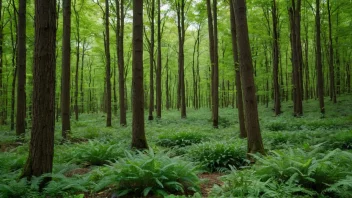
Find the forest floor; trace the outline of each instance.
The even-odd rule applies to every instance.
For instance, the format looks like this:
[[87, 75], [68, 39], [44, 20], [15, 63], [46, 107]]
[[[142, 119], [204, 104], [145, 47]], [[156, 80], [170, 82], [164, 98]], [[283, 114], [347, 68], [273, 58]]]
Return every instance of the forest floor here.
[[[130, 149], [131, 137], [131, 111], [127, 115], [127, 127], [120, 127], [118, 115], [113, 116], [113, 127], [105, 127], [105, 114], [80, 114], [78, 122], [72, 119], [70, 140], [62, 144], [60, 121], [55, 124], [55, 150], [52, 180], [43, 193], [38, 193], [35, 180], [27, 189], [28, 181], [18, 179], [28, 154], [29, 144], [29, 129], [23, 141], [18, 141], [13, 131], [9, 131], [7, 126], [0, 126], [0, 197], [72, 197], [76, 198], [91, 197], [153, 197], [273, 197], [352, 197], [352, 186], [344, 184], [352, 179], [352, 165], [348, 165], [352, 159], [352, 95], [344, 95], [338, 98], [338, 103], [334, 104], [326, 98], [326, 115], [320, 115], [318, 100], [303, 101], [304, 115], [299, 118], [293, 117], [292, 102], [284, 102], [282, 106], [283, 114], [275, 118], [271, 103], [268, 108], [264, 104], [259, 105], [260, 124], [265, 148], [268, 156], [255, 156], [257, 163], [251, 168], [246, 159], [246, 140], [238, 139], [239, 131], [237, 110], [231, 107], [219, 109], [219, 129], [213, 129], [211, 121], [211, 111], [207, 107], [198, 110], [187, 108], [187, 119], [180, 119], [180, 112], [173, 110], [162, 112], [162, 118], [146, 122], [146, 136], [150, 150], [142, 153], [137, 153]], [[332, 169], [336, 175], [329, 175]]]

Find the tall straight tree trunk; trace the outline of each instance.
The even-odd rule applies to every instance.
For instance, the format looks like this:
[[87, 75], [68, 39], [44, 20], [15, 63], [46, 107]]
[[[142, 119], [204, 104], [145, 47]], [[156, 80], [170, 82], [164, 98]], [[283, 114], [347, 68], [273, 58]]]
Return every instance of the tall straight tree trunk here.
[[157, 54], [157, 61], [156, 80], [156, 104], [157, 118], [161, 118], [162, 98], [162, 87], [161, 82], [162, 76], [162, 66], [161, 68], [162, 60], [161, 41], [161, 0], [158, 0], [158, 5], [157, 24], [157, 49], [158, 47]]
[[111, 126], [111, 81], [110, 76], [111, 76], [110, 72], [111, 68], [110, 49], [110, 43], [109, 24], [109, 0], [105, 0], [105, 32], [106, 36], [105, 39], [105, 43], [106, 63], [106, 94], [107, 92], [106, 97], [107, 107], [106, 109], [107, 113], [106, 126], [109, 127]]
[[316, 0], [316, 16], [315, 20], [316, 24], [316, 62], [317, 76], [318, 80], [317, 81], [318, 93], [320, 109], [321, 114], [323, 115], [325, 114], [324, 99], [324, 84], [322, 67], [322, 63], [321, 42], [321, 38], [320, 34], [321, 30], [320, 19], [320, 0]]
[[78, 96], [78, 87], [79, 67], [79, 60], [80, 54], [79, 56], [80, 46], [80, 41], [81, 43], [80, 36], [80, 19], [78, 11], [76, 8], [76, 1], [78, 0], [74, 0], [73, 4], [73, 8], [75, 16], [76, 28], [76, 58], [75, 77], [75, 81], [74, 100], [74, 106], [75, 118], [77, 122], [79, 118]]
[[171, 107], [172, 109], [171, 101], [171, 97], [169, 83], [169, 67], [168, 63], [169, 59], [169, 48], [168, 50], [166, 60], [165, 66], [166, 70], [166, 80], [165, 84], [166, 90], [166, 108], [168, 111]]
[[178, 97], [180, 102], [181, 112], [181, 118], [186, 118], [186, 92], [185, 88], [184, 71], [184, 52], [185, 32], [186, 31], [185, 24], [185, 0], [176, 1], [178, 32], [178, 37], [179, 43], [178, 41], [179, 47], [178, 45], [179, 50], [178, 57], [179, 76], [179, 80]]
[[[17, 14], [17, 9], [14, 2], [12, 4], [14, 13], [13, 17], [9, 17], [14, 19], [12, 20], [11, 18], [10, 23], [10, 32], [11, 36], [12, 52], [12, 56], [11, 61], [14, 69], [13, 70], [13, 75], [11, 93], [11, 104], [10, 123], [10, 129], [13, 130], [14, 130], [15, 112], [15, 104], [16, 98], [15, 100], [16, 85], [16, 81], [18, 69], [18, 67], [16, 67], [17, 63], [17, 55], [17, 39], [16, 35], [18, 30], [17, 29], [17, 17], [16, 12]], [[12, 29], [15, 28], [15, 30]]]
[[331, 9], [330, 0], [327, 0], [328, 15], [329, 41], [329, 61], [330, 85], [330, 99], [335, 103], [337, 102], [336, 97], [335, 83], [334, 64], [334, 53], [333, 48], [332, 33], [332, 29], [331, 14], [332, 16]]
[[155, 4], [155, 0], [151, 0], [151, 5], [150, 18], [149, 16], [150, 22], [150, 27], [151, 31], [150, 40], [149, 52], [150, 58], [149, 57], [150, 72], [149, 87], [150, 91], [149, 98], [149, 113], [148, 120], [153, 120], [154, 102], [154, 26]]
[[87, 50], [87, 42], [85, 38], [84, 37], [82, 45], [81, 64], [81, 71], [79, 72], [81, 72], [80, 76], [81, 74], [80, 81], [80, 87], [81, 107], [80, 106], [81, 110], [81, 113], [84, 113], [84, 94], [83, 89], [84, 81], [83, 83], [84, 79], [84, 68], [85, 62], [84, 62], [86, 50]]
[[117, 19], [117, 31], [116, 35], [117, 47], [118, 65], [119, 79], [119, 97], [120, 117], [120, 125], [125, 127], [127, 123], [126, 118], [125, 96], [125, 92], [124, 63], [124, 43], [123, 39], [124, 35], [124, 0], [120, 0], [120, 4], [118, 0], [115, 0], [116, 5]]
[[280, 94], [279, 75], [279, 42], [278, 23], [278, 15], [277, 11], [278, 11], [276, 0], [273, 0], [272, 10], [273, 28], [273, 69], [274, 97], [274, 104], [275, 114], [276, 116], [280, 114], [281, 112]]
[[133, 30], [132, 43], [133, 47], [132, 72], [132, 82], [133, 96], [132, 114], [132, 148], [140, 149], [144, 149], [148, 148], [145, 134], [144, 111], [144, 97], [143, 74], [143, 1], [137, 0], [133, 0]]
[[4, 96], [7, 95], [4, 93], [6, 93], [4, 89], [5, 89], [3, 81], [3, 38], [4, 40], [3, 31], [3, 10], [2, 1], [0, 1], [0, 125], [4, 125], [5, 124], [6, 116], [6, 101], [5, 103], [6, 99]]
[[63, 0], [63, 29], [62, 52], [62, 63], [61, 86], [62, 84], [61, 91], [61, 104], [62, 126], [62, 136], [65, 140], [67, 137], [67, 133], [71, 130], [70, 127], [70, 77], [71, 71], [70, 67], [71, 61], [71, 48], [70, 44], [71, 36], [71, 0]]
[[302, 78], [301, 71], [302, 73], [302, 52], [300, 32], [300, 16], [301, 4], [301, 0], [292, 0], [292, 4], [289, 10], [291, 38], [292, 63], [293, 67], [293, 88], [294, 110], [294, 116], [300, 116], [303, 114], [302, 97], [302, 87], [303, 87], [301, 82]]
[[26, 0], [20, 0], [19, 2], [18, 23], [18, 45], [17, 58], [18, 76], [17, 99], [17, 105], [16, 128], [16, 135], [21, 135], [25, 133], [25, 128], [26, 106], [26, 94], [25, 90], [26, 78]]
[[[213, 40], [214, 44], [213, 57], [214, 55], [212, 66], [212, 114], [213, 126], [214, 128], [218, 128], [218, 122], [219, 96], [218, 90], [219, 84], [218, 63], [218, 41], [217, 20], [217, 0], [213, 0], [213, 28]], [[208, 12], [208, 17], [209, 15], [209, 10]], [[211, 16], [211, 11], [210, 14]]]
[[[33, 105], [32, 114], [33, 112], [32, 123], [31, 138], [30, 142], [29, 155], [23, 171], [22, 177], [26, 177], [29, 179], [33, 176], [39, 176], [45, 173], [52, 173], [54, 150], [54, 138], [55, 116], [55, 73], [56, 67], [55, 63], [56, 33], [56, 0], [35, 0], [35, 47], [34, 51], [33, 84]], [[45, 178], [40, 185], [40, 191], [50, 179], [51, 178]]]
[[237, 39], [236, 23], [234, 10], [234, 6], [235, 0], [231, 0], [230, 3], [230, 7], [231, 25], [232, 45], [233, 50], [234, 66], [236, 77], [236, 86], [238, 110], [238, 115], [240, 130], [240, 138], [246, 138], [247, 136], [247, 132], [245, 126], [245, 121], [244, 112], [241, 83], [240, 69], [239, 64], [238, 50]]
[[240, 68], [242, 87], [244, 99], [245, 120], [245, 124], [247, 132], [248, 140], [248, 153], [258, 153], [264, 154], [264, 148], [261, 135], [258, 116], [257, 103], [255, 89], [251, 51], [249, 41], [248, 28], [246, 14], [246, 4], [245, 0], [235, 0], [235, 11], [236, 29], [240, 31], [237, 32], [237, 39], [239, 51]]

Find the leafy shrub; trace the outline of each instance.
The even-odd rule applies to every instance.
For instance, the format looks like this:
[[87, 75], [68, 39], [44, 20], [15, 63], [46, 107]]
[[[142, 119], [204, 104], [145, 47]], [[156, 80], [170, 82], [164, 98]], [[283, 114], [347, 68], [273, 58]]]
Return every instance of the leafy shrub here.
[[323, 193], [333, 193], [337, 195], [338, 197], [343, 198], [348, 198], [352, 197], [352, 176], [347, 176], [347, 177], [330, 186], [330, 187], [324, 190]]
[[239, 167], [243, 166], [247, 164], [246, 155], [246, 146], [241, 142], [239, 141], [234, 143], [222, 142], [209, 142], [196, 145], [189, 148], [187, 155], [192, 161], [199, 162], [205, 166], [208, 170], [212, 172], [223, 169], [227, 169], [231, 166]]
[[282, 131], [287, 129], [288, 127], [287, 128], [287, 123], [283, 122], [270, 122], [272, 123], [268, 123], [266, 127], [267, 127], [268, 130], [273, 131]]
[[196, 144], [202, 142], [205, 138], [204, 136], [198, 133], [190, 132], [179, 132], [177, 133], [171, 133], [164, 134], [159, 136], [159, 140], [157, 142], [158, 145], [166, 147], [182, 147], [187, 146], [192, 144]]
[[[60, 173], [54, 174], [44, 174], [39, 177], [32, 177], [31, 181], [27, 181], [27, 178], [23, 178], [17, 181], [18, 174], [13, 174], [4, 178], [1, 178], [3, 183], [0, 183], [0, 197], [21, 197], [26, 198], [31, 197], [35, 198], [40, 197], [68, 197], [68, 196], [78, 192], [87, 192], [90, 184], [89, 181], [81, 176], [67, 177]], [[42, 192], [39, 192], [39, 185], [45, 177], [51, 177], [52, 179], [45, 187]]]
[[119, 157], [123, 156], [123, 148], [122, 148], [117, 144], [105, 143], [97, 141], [93, 141], [91, 140], [87, 142], [89, 143], [79, 144], [74, 148], [70, 147], [67, 147], [65, 152], [60, 154], [63, 156], [58, 156], [64, 159], [62, 160], [65, 161], [71, 161], [75, 163], [89, 165], [101, 165], [105, 164], [110, 160], [118, 159]]
[[352, 191], [349, 177], [352, 175], [350, 162], [352, 158], [352, 154], [339, 150], [330, 151], [326, 154], [320, 152], [322, 148], [319, 145], [314, 150], [307, 152], [300, 149], [292, 149], [284, 151], [272, 151], [269, 156], [264, 156], [254, 155], [258, 162], [252, 168], [241, 171], [232, 170], [232, 173], [223, 177], [225, 184], [221, 187], [215, 187], [212, 192], [214, 196], [219, 197], [296, 197], [319, 196], [324, 196], [341, 197], [351, 195]]
[[255, 156], [257, 160], [257, 164], [254, 168], [256, 174], [263, 180], [267, 180], [271, 178], [281, 183], [285, 183], [294, 175], [296, 175], [295, 181], [304, 188], [314, 190], [318, 192], [321, 192], [329, 186], [326, 185], [332, 184], [345, 177], [346, 174], [352, 174], [349, 171], [352, 167], [348, 161], [352, 159], [352, 154], [338, 150], [330, 151], [326, 154], [318, 152], [322, 149], [318, 147], [313, 150], [314, 151], [306, 152], [300, 149], [291, 149], [285, 152], [283, 151], [271, 151], [270, 155], [266, 157], [259, 156]]
[[195, 192], [199, 190], [199, 179], [196, 174], [200, 172], [198, 168], [194, 163], [184, 161], [179, 158], [170, 158], [164, 153], [154, 154], [154, 150], [150, 150], [145, 152], [139, 152], [136, 156], [126, 151], [126, 158], [122, 158], [115, 162], [97, 171], [96, 172], [92, 180], [102, 178], [102, 180], [98, 182], [97, 188], [94, 189], [98, 191], [109, 186], [117, 191], [118, 196], [122, 196], [126, 194], [140, 196], [146, 196], [151, 194], [156, 195], [161, 195], [166, 196], [167, 194], [178, 193], [183, 193], [186, 191], [193, 191]]
[[348, 149], [352, 149], [352, 131], [342, 131], [344, 132], [339, 132], [335, 133], [331, 136], [329, 138], [327, 141], [328, 141], [330, 146], [333, 148]]
[[220, 186], [215, 185], [212, 190], [210, 194], [211, 197], [273, 197], [277, 198], [286, 197], [299, 197], [298, 194], [303, 195], [314, 195], [315, 192], [303, 188], [294, 182], [294, 176], [285, 183], [279, 183], [272, 179], [262, 180], [259, 176], [255, 174], [255, 171], [248, 169], [240, 171], [233, 169], [231, 173], [220, 178], [224, 181], [224, 185], [220, 187]]
[[0, 175], [5, 174], [9, 173], [7, 172], [12, 172], [20, 169], [23, 168], [24, 164], [25, 164], [26, 156], [24, 155], [17, 155], [14, 153], [9, 153], [5, 152], [7, 153], [0, 153], [0, 160], [1, 164], [0, 169]]

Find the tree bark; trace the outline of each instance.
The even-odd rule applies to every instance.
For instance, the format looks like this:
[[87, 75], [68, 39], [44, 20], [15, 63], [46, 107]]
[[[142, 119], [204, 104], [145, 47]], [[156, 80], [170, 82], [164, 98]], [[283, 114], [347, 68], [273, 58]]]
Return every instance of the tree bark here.
[[[45, 173], [51, 173], [53, 165], [54, 145], [55, 108], [55, 72], [56, 68], [55, 61], [56, 35], [56, 17], [57, 13], [55, 0], [35, 0], [35, 48], [34, 52], [33, 83], [33, 107], [32, 111], [33, 115], [32, 120], [32, 125], [29, 155], [23, 171], [22, 177], [26, 177], [29, 179], [33, 176], [39, 176]], [[50, 179], [51, 178], [45, 178], [40, 185], [40, 191]]]
[[300, 32], [300, 16], [301, 4], [301, 0], [292, 0], [292, 4], [289, 10], [291, 38], [292, 63], [293, 69], [293, 88], [294, 110], [294, 116], [300, 117], [299, 116], [303, 115], [302, 96], [302, 75], [301, 76], [302, 68], [302, 52]]
[[75, 118], [77, 122], [79, 118], [78, 95], [78, 87], [79, 67], [79, 60], [80, 54], [79, 56], [80, 44], [81, 40], [80, 39], [80, 19], [78, 11], [76, 8], [76, 0], [74, 0], [73, 7], [74, 12], [75, 16], [76, 28], [76, 58], [75, 77], [75, 81], [74, 100], [74, 106]]
[[70, 67], [71, 61], [71, 48], [70, 44], [71, 36], [71, 0], [63, 0], [63, 29], [62, 52], [62, 77], [61, 85], [62, 83], [61, 92], [61, 101], [62, 133], [62, 137], [66, 140], [68, 132], [72, 129], [70, 129], [70, 83], [71, 71]]
[[240, 135], [239, 133], [240, 138], [246, 138], [247, 136], [247, 132], [245, 126], [245, 122], [244, 113], [242, 93], [241, 82], [240, 71], [239, 62], [238, 51], [237, 38], [236, 23], [234, 10], [234, 6], [235, 0], [231, 0], [230, 3], [230, 9], [231, 25], [232, 45], [233, 50], [234, 66], [236, 78], [235, 84], [236, 84], [237, 101], [239, 125], [240, 127]]
[[217, 22], [217, 0], [213, 0], [213, 4], [211, 7], [211, 3], [210, 0], [207, 0], [208, 25], [209, 31], [209, 39], [211, 62], [211, 78], [212, 84], [211, 82], [212, 102], [212, 116], [213, 126], [214, 128], [218, 128], [218, 118], [219, 98], [218, 89], [219, 85], [218, 68], [218, 43]]
[[161, 0], [158, 0], [158, 5], [157, 24], [157, 46], [158, 50], [157, 55], [157, 63], [156, 82], [156, 104], [157, 118], [161, 118], [162, 98], [162, 87], [161, 83], [162, 75], [162, 68], [161, 66], [162, 62], [162, 58], [161, 39]]
[[320, 19], [320, 0], [316, 0], [316, 16], [315, 20], [316, 24], [316, 62], [317, 76], [318, 80], [317, 81], [318, 93], [320, 109], [321, 114], [324, 116], [325, 112], [324, 101], [324, 84], [322, 67], [321, 48], [321, 38], [320, 34], [321, 30]]
[[18, 76], [17, 99], [17, 106], [16, 127], [16, 135], [21, 135], [25, 133], [25, 128], [26, 106], [26, 94], [25, 90], [26, 78], [26, 0], [20, 0], [19, 2], [18, 23], [18, 29], [17, 27], [18, 33], [18, 39], [17, 58]]
[[149, 87], [150, 91], [149, 96], [149, 113], [148, 120], [153, 120], [154, 102], [154, 32], [155, 4], [155, 0], [151, 0], [151, 2], [150, 13], [148, 14], [150, 23], [150, 29], [151, 33], [150, 34], [149, 51], [149, 55], [150, 55], [149, 59], [149, 63], [150, 67], [149, 74], [150, 79], [149, 80]]
[[110, 48], [110, 42], [109, 23], [109, 0], [105, 0], [105, 32], [106, 36], [105, 39], [105, 43], [106, 63], [106, 77], [105, 75], [106, 81], [106, 100], [107, 104], [106, 109], [107, 113], [106, 126], [108, 127], [112, 126], [111, 123], [111, 78], [110, 70], [111, 70]]
[[141, 149], [147, 149], [148, 147], [145, 134], [144, 111], [144, 97], [143, 74], [143, 1], [137, 0], [133, 0], [133, 41], [133, 45], [132, 82], [133, 95], [132, 116], [132, 148]]
[[332, 30], [331, 13], [331, 9], [330, 0], [327, 0], [328, 16], [328, 20], [329, 38], [329, 61], [330, 85], [330, 99], [335, 103], [337, 102], [336, 97], [335, 83], [334, 64], [334, 54], [333, 47], [332, 34]]
[[124, 68], [124, 40], [123, 42], [124, 34], [124, 0], [115, 0], [116, 8], [117, 21], [116, 32], [116, 47], [118, 60], [119, 84], [119, 105], [120, 113], [120, 126], [127, 126], [126, 115], [125, 92], [125, 78], [124, 73], [125, 75]]
[[280, 94], [279, 75], [279, 51], [280, 53], [279, 47], [279, 43], [278, 24], [278, 12], [277, 14], [278, 9], [277, 7], [276, 0], [273, 0], [272, 12], [273, 26], [273, 73], [274, 93], [274, 103], [275, 115], [277, 116], [282, 113], [281, 112]]
[[176, 2], [177, 19], [178, 35], [178, 41], [179, 39], [178, 46], [179, 50], [178, 55], [179, 78], [178, 98], [179, 98], [178, 102], [180, 102], [181, 112], [181, 118], [186, 118], [186, 95], [184, 75], [184, 52], [185, 32], [186, 31], [185, 24], [185, 0], [181, 0]]
[[241, 80], [244, 99], [245, 123], [248, 139], [248, 153], [258, 153], [264, 154], [264, 149], [260, 129], [258, 116], [257, 103], [255, 89], [251, 51], [249, 42], [248, 29], [246, 14], [246, 4], [245, 0], [236, 0], [234, 5], [235, 11], [236, 29], [241, 31], [237, 31], [237, 38], [239, 53]]
[[3, 10], [2, 1], [0, 1], [0, 125], [4, 125], [5, 124], [6, 116], [5, 111], [6, 113], [6, 99], [4, 96], [6, 95], [4, 89], [5, 89], [3, 81], [3, 38], [4, 40], [3, 31]]

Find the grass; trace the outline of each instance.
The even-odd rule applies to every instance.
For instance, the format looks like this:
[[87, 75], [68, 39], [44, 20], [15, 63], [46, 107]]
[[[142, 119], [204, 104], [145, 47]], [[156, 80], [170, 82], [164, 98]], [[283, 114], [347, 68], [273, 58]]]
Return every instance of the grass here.
[[[237, 118], [237, 110], [232, 108], [220, 109], [220, 129], [214, 129], [210, 123], [211, 111], [207, 108], [196, 110], [187, 108], [187, 119], [181, 119], [178, 111], [162, 111], [162, 118], [145, 122], [148, 143], [152, 150], [140, 153], [130, 150], [131, 136], [131, 112], [127, 114], [127, 127], [119, 127], [118, 117], [113, 116], [113, 127], [105, 127], [105, 115], [101, 113], [97, 114], [81, 114], [78, 121], [72, 120], [72, 129], [69, 135], [71, 140], [62, 144], [60, 123], [55, 124], [55, 147], [53, 179], [41, 195], [38, 194], [36, 184], [40, 178], [32, 181], [18, 180], [28, 153], [30, 138], [28, 132], [20, 145], [13, 131], [9, 131], [7, 126], [0, 126], [0, 197], [82, 197], [83, 193], [94, 194], [102, 191], [112, 194], [135, 196], [154, 195], [174, 197], [190, 196], [201, 197], [200, 186], [202, 182], [196, 177], [201, 171], [222, 172], [224, 185], [214, 187], [211, 195], [217, 197], [317, 197], [351, 197], [351, 169], [350, 165], [352, 142], [352, 108], [351, 94], [339, 98], [340, 102], [336, 104], [326, 101], [326, 115], [323, 119], [318, 111], [317, 100], [304, 101], [304, 116], [295, 119], [292, 115], [292, 104], [283, 102], [282, 106], [283, 114], [275, 118], [272, 109], [259, 105], [260, 124], [267, 156], [256, 156], [258, 162], [252, 166], [247, 166], [246, 155], [246, 140], [239, 139], [239, 128]], [[83, 173], [67, 176], [68, 171], [79, 172], [80, 169], [89, 169]]]

